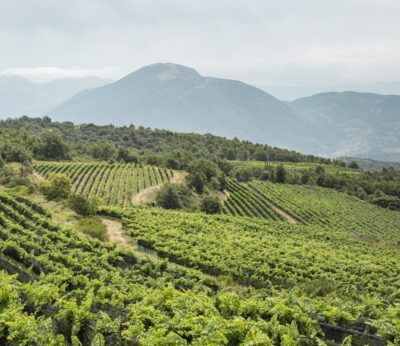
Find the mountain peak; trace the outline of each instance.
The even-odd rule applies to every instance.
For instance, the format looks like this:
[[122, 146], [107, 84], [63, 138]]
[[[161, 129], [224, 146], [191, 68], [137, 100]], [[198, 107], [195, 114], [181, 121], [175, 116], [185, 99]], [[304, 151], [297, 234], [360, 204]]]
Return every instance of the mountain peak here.
[[195, 69], [182, 65], [171, 63], [157, 63], [145, 66], [123, 78], [124, 79], [128, 79], [135, 78], [157, 80], [162, 81], [176, 79], [197, 79], [202, 78], [200, 75]]

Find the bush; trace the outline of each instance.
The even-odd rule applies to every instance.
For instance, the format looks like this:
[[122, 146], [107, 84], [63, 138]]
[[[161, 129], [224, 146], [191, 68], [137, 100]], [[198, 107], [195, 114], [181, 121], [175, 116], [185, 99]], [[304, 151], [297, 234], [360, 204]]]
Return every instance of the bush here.
[[57, 173], [52, 176], [49, 181], [44, 181], [40, 182], [38, 186], [40, 191], [43, 193], [48, 200], [53, 200], [57, 201], [68, 198], [70, 193], [72, 184], [69, 178], [65, 174]]
[[90, 236], [94, 238], [96, 238], [102, 241], [108, 241], [108, 236], [106, 226], [102, 223], [100, 218], [96, 217], [84, 217], [79, 220], [78, 229], [81, 232]]
[[98, 199], [93, 198], [89, 198], [85, 196], [81, 195], [71, 194], [68, 199], [68, 206], [78, 214], [83, 216], [87, 216], [94, 215], [96, 214], [99, 203]]
[[156, 201], [157, 205], [163, 208], [168, 209], [177, 209], [181, 208], [182, 205], [181, 200], [179, 194], [179, 187], [176, 185], [171, 184], [167, 184], [160, 190], [156, 197]]
[[201, 206], [201, 210], [206, 213], [209, 214], [216, 214], [221, 212], [221, 205], [219, 201], [218, 196], [212, 195], [207, 195], [203, 200]]
[[203, 192], [205, 184], [207, 183], [205, 175], [202, 172], [198, 171], [200, 172], [195, 172], [189, 175], [188, 180], [189, 186], [193, 188], [196, 192], [200, 194]]
[[275, 182], [278, 183], [285, 183], [286, 181], [287, 174], [286, 170], [282, 164], [280, 164], [276, 167], [275, 176]]

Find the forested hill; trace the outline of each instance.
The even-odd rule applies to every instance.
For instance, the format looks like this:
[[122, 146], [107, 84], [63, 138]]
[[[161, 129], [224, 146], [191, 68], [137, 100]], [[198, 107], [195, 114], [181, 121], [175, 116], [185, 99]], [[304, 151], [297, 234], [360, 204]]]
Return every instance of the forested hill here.
[[[134, 125], [119, 127], [111, 125], [100, 126], [92, 124], [75, 125], [70, 122], [53, 122], [49, 117], [39, 118], [22, 117], [18, 119], [0, 120], [0, 133], [3, 139], [3, 145], [8, 141], [31, 141], [32, 143], [24, 146], [33, 150], [43, 138], [36, 135], [50, 134], [56, 134], [68, 143], [69, 149], [69, 155], [76, 156], [88, 155], [101, 159], [111, 158], [118, 149], [125, 148], [135, 155], [147, 156], [148, 161], [168, 160], [180, 163], [196, 158], [240, 160], [303, 162], [331, 163], [331, 160], [310, 155], [304, 155], [297, 152], [261, 144], [257, 144], [237, 139], [228, 139], [208, 134], [203, 135], [191, 133], [178, 133], [165, 130], [152, 129]], [[170, 162], [171, 169], [180, 167], [173, 167], [174, 163]], [[102, 153], [103, 157], [95, 156]], [[95, 151], [96, 155], [92, 155]]]

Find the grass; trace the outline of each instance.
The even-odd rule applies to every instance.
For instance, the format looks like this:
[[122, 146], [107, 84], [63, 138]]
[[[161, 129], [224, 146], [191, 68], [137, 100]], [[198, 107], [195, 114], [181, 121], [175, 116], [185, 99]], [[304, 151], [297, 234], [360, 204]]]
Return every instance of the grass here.
[[98, 217], [83, 217], [79, 219], [78, 226], [77, 224], [78, 231], [82, 233], [98, 239], [102, 241], [107, 241], [109, 240], [106, 227], [102, 222], [100, 218]]

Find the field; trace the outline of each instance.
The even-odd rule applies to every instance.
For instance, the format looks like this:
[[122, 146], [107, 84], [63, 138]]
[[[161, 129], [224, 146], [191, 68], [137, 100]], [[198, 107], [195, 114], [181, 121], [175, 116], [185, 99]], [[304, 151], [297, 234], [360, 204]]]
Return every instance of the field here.
[[[82, 237], [73, 231], [52, 224], [48, 212], [38, 205], [23, 198], [0, 193], [0, 266], [7, 272], [0, 272], [2, 286], [0, 318], [1, 323], [0, 344], [8, 344], [9, 340], [18, 345], [62, 345], [66, 343], [76, 345], [230, 345], [321, 345], [324, 338], [320, 322], [349, 327], [362, 316], [369, 317], [371, 328], [394, 342], [399, 339], [396, 323], [399, 271], [398, 251], [355, 242], [338, 235], [327, 236], [323, 231], [276, 222], [220, 216], [208, 216], [196, 213], [171, 212], [147, 208], [105, 208], [103, 212], [113, 216], [120, 216], [129, 234], [145, 246], [172, 260], [213, 274], [215, 278], [181, 266], [169, 267], [166, 262], [147, 259], [139, 260], [131, 251], [119, 249], [114, 245]], [[316, 295], [313, 289], [318, 289], [315, 278], [322, 278], [328, 287]], [[245, 286], [226, 285], [228, 276]], [[335, 249], [335, 256], [328, 256], [331, 249]], [[224, 275], [222, 282], [218, 277], [219, 273]]]
[[[185, 345], [226, 345], [241, 342], [248, 344], [256, 342], [268, 345], [279, 343], [283, 340], [298, 344], [304, 338], [300, 335], [314, 335], [321, 332], [318, 325], [310, 319], [300, 307], [281, 298], [274, 301], [260, 299], [247, 293], [235, 293], [223, 290], [217, 281], [185, 268], [168, 268], [165, 263], [137, 259], [132, 253], [118, 249], [113, 245], [81, 237], [73, 231], [61, 228], [51, 223], [46, 212], [39, 206], [21, 198], [16, 199], [5, 194], [0, 194], [0, 266], [9, 273], [0, 272], [0, 279], [2, 284], [0, 318], [0, 344], [5, 345], [60, 345], [68, 344], [79, 345]], [[291, 318], [281, 318], [275, 306], [284, 306], [293, 313]], [[292, 324], [298, 322], [295, 331]]]
[[209, 216], [193, 213], [172, 212], [152, 209], [131, 209], [105, 208], [103, 212], [115, 217], [121, 217], [128, 233], [141, 246], [153, 251], [161, 257], [188, 267], [197, 268], [210, 275], [228, 277], [241, 285], [250, 286], [263, 290], [267, 296], [273, 296], [279, 292], [289, 294], [310, 295], [309, 307], [316, 315], [321, 314], [327, 321], [344, 326], [362, 317], [381, 320], [377, 324], [386, 322], [395, 323], [395, 317], [387, 311], [397, 311], [396, 303], [399, 298], [400, 260], [398, 248], [393, 248], [357, 241], [346, 234], [332, 232], [328, 234], [325, 229], [313, 226], [291, 225], [287, 223], [257, 219], [228, 217], [224, 216]]
[[88, 196], [96, 196], [101, 198], [106, 205], [130, 206], [133, 204], [132, 199], [139, 192], [147, 188], [168, 182], [172, 177], [174, 173], [170, 170], [152, 166], [139, 166], [134, 164], [82, 163], [40, 163], [34, 165], [35, 171], [46, 178], [55, 173], [63, 173], [70, 177], [73, 183], [73, 193], [82, 194]]
[[228, 179], [228, 190], [229, 194], [223, 204], [223, 213], [228, 215], [239, 216], [258, 217], [273, 220], [284, 220], [281, 214], [279, 214], [271, 203], [267, 200], [262, 198], [251, 189], [243, 184], [239, 184], [235, 179]]
[[268, 163], [260, 161], [228, 161], [235, 167], [244, 167], [242, 168], [250, 167], [254, 167], [261, 168], [266, 166], [275, 167], [281, 164], [290, 172], [302, 171], [309, 170], [315, 170], [318, 166], [324, 169], [326, 173], [337, 174], [348, 174], [355, 175], [362, 173], [362, 170], [358, 169], [354, 169], [346, 167], [342, 167], [337, 165], [333, 165], [313, 163], [301, 162], [268, 162]]
[[240, 184], [230, 180], [228, 187], [230, 195], [225, 202], [223, 210], [227, 215], [252, 216], [273, 219], [269, 214], [261, 213], [261, 210], [281, 210], [287, 219], [293, 219], [299, 224], [319, 226], [328, 230], [348, 232], [359, 236], [366, 241], [383, 241], [394, 244], [400, 244], [400, 213], [384, 209], [362, 201], [356, 198], [334, 190], [310, 185], [300, 185], [278, 184], [267, 182], [255, 181], [245, 184]]

